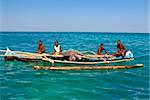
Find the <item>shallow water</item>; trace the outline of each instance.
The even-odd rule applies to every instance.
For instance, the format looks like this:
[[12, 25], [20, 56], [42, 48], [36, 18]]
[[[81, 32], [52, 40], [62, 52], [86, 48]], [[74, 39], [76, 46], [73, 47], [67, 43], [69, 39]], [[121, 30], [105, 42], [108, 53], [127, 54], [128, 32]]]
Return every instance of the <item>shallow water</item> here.
[[102, 70], [70, 71], [48, 71], [40, 70], [38, 71], [33, 69], [33, 66], [38, 64], [34, 63], [12, 62], [4, 62], [2, 56], [0, 59], [0, 94], [1, 100], [14, 99], [20, 100], [25, 99], [36, 99], [45, 100], [54, 99], [58, 100], [75, 99], [79, 100], [84, 99], [108, 100], [125, 99], [129, 100], [131, 99], [135, 99], [139, 100], [144, 99], [144, 100], [149, 99], [149, 44], [150, 46], [149, 34], [123, 33], [98, 33], [78, 32], [74, 33], [68, 32], [52, 32], [48, 33], [41, 32], [43, 33], [37, 32], [0, 32], [0, 49], [4, 49], [4, 48], [8, 47], [13, 50], [26, 51], [34, 52], [37, 48], [37, 42], [39, 39], [43, 41], [47, 49], [47, 52], [53, 52], [53, 45], [55, 41], [59, 41], [62, 46], [63, 50], [71, 49], [82, 50], [90, 50], [96, 52], [98, 47], [100, 43], [104, 43], [106, 48], [110, 54], [116, 52], [116, 42], [119, 38], [126, 47], [134, 53], [135, 59], [134, 61], [122, 63], [116, 63], [119, 65], [131, 65], [135, 64], [140, 63], [144, 64], [144, 68], [131, 69], [115, 70]]

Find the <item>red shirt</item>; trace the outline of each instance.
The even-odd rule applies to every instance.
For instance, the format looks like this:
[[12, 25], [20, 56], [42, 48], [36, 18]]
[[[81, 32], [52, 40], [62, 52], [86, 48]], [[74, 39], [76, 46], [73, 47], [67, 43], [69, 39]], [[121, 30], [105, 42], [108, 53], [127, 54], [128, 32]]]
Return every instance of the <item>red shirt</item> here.
[[117, 47], [118, 49], [122, 51], [122, 50], [126, 50], [125, 46], [122, 44], [118, 44]]

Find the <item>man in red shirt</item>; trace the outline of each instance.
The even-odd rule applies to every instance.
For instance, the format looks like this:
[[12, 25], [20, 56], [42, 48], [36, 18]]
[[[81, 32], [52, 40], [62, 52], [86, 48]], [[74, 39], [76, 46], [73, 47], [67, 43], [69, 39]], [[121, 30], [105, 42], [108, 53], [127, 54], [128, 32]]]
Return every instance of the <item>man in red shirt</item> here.
[[41, 53], [45, 53], [46, 48], [45, 47], [41, 40], [39, 40], [38, 45], [38, 49], [36, 53], [43, 54]]
[[126, 51], [126, 47], [122, 44], [120, 40], [118, 40], [117, 43], [117, 53], [113, 54], [113, 56], [124, 56]]

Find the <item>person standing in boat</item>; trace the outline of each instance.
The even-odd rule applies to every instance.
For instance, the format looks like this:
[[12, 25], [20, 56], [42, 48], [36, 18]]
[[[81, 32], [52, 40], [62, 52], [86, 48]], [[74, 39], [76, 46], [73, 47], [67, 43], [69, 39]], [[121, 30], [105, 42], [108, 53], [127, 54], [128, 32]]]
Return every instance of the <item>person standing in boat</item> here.
[[113, 56], [125, 56], [126, 51], [126, 47], [122, 44], [120, 40], [118, 40], [117, 43], [117, 53], [113, 54]]
[[56, 40], [54, 47], [54, 54], [62, 54], [62, 49], [58, 42]]
[[43, 54], [41, 53], [45, 53], [46, 48], [45, 47], [41, 40], [39, 40], [38, 45], [38, 49], [36, 53]]
[[103, 43], [99, 45], [101, 46], [98, 48], [97, 54], [100, 55], [104, 55], [102, 54], [103, 50], [106, 54], [109, 54], [104, 47], [104, 44]]

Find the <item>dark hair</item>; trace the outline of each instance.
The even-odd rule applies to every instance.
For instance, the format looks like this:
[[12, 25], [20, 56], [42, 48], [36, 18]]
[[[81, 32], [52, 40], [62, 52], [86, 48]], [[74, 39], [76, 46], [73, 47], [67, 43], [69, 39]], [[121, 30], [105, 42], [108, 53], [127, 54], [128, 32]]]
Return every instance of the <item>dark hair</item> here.
[[55, 43], [58, 43], [58, 41], [55, 41]]
[[119, 39], [118, 42], [121, 42]]
[[103, 42], [102, 44], [101, 42], [100, 46], [104, 46]]
[[38, 41], [42, 43], [42, 41], [40, 40]]

